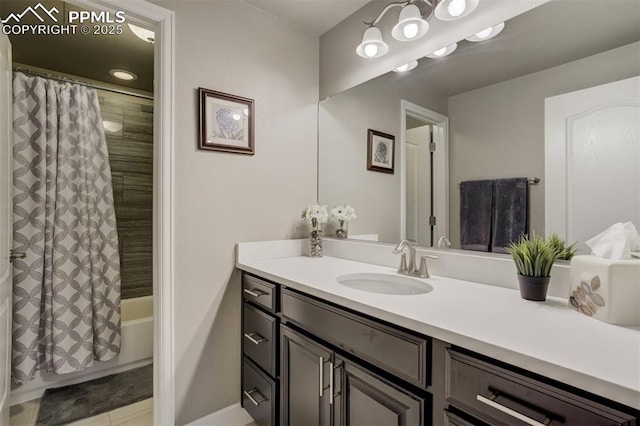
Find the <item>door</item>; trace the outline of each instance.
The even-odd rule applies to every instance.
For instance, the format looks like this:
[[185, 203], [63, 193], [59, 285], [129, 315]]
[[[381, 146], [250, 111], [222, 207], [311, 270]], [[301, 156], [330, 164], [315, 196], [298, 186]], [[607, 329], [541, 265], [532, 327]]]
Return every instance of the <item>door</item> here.
[[333, 363], [332, 352], [323, 346], [307, 338], [285, 326], [281, 326], [281, 384], [282, 424], [293, 426], [331, 426], [331, 406], [330, 393], [333, 386], [333, 378], [329, 378]]
[[432, 154], [430, 150], [432, 139], [432, 125], [423, 125], [406, 130], [406, 215], [406, 238], [417, 243], [421, 246], [428, 247], [433, 245], [433, 227], [429, 219], [433, 215], [432, 202]]
[[11, 326], [11, 300], [12, 275], [10, 263], [10, 251], [12, 244], [12, 161], [11, 153], [12, 121], [11, 108], [12, 104], [11, 75], [11, 46], [7, 36], [0, 32], [0, 425], [8, 425], [9, 421], [8, 396], [10, 380]]
[[615, 223], [630, 221], [640, 227], [640, 76], [545, 99], [545, 209], [546, 235], [556, 231], [571, 242], [578, 241], [578, 249], [583, 253], [590, 253], [584, 242]]
[[336, 356], [336, 364], [340, 366], [341, 373], [337, 385], [337, 396], [335, 400], [334, 410], [336, 410], [336, 425], [345, 426], [420, 426], [424, 424], [425, 416], [424, 399], [398, 387], [349, 361]]

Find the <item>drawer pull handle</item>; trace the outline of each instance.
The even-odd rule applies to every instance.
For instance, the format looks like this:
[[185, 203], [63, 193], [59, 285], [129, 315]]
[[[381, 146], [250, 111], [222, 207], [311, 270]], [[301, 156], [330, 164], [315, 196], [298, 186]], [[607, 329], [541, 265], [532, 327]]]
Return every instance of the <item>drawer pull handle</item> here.
[[537, 421], [519, 412], [498, 403], [494, 401], [497, 395], [492, 393], [489, 398], [479, 394], [477, 396], [477, 400], [495, 409], [504, 413], [529, 425], [536, 426], [546, 426], [550, 425], [552, 420], [546, 417], [543, 422]]
[[251, 341], [253, 343], [257, 345], [258, 345], [269, 340], [263, 337], [258, 333], [256, 332], [248, 334], [249, 333], [244, 333], [244, 337]]
[[254, 297], [258, 297], [263, 296], [268, 294], [268, 293], [261, 291], [257, 289], [243, 289], [244, 292]]
[[[260, 406], [258, 405], [268, 399], [262, 395], [256, 388], [251, 389], [253, 390], [247, 391], [243, 391], [244, 395], [256, 406]], [[254, 398], [253, 395], [254, 394], [258, 395], [258, 399]]]
[[319, 396], [322, 397], [323, 395], [324, 386], [323, 379], [323, 369], [324, 359], [321, 355], [319, 358]]

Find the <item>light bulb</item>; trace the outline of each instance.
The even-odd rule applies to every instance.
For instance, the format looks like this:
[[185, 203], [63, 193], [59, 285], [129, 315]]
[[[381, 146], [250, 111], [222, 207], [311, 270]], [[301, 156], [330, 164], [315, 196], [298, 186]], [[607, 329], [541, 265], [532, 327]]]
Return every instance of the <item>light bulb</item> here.
[[232, 116], [233, 120], [238, 121], [242, 118], [241, 114], [236, 113], [232, 114]]
[[419, 28], [418, 24], [414, 23], [407, 23], [403, 28], [403, 34], [407, 39], [411, 39], [415, 38], [418, 33], [419, 29]]
[[403, 65], [402, 65], [394, 69], [394, 71], [399, 72], [404, 72], [408, 70], [409, 65], [408, 63]]
[[378, 52], [378, 46], [374, 44], [367, 44], [364, 48], [364, 52], [367, 57], [375, 57]]
[[443, 47], [443, 48], [437, 50], [433, 52], [433, 55], [437, 56], [441, 56], [445, 54], [447, 49], [447, 47]]
[[453, 17], [457, 17], [463, 14], [466, 8], [466, 0], [453, 0], [449, 3], [448, 8], [448, 10], [449, 14]]
[[490, 27], [486, 29], [475, 34], [479, 39], [484, 39], [490, 36], [493, 29], [493, 27]]

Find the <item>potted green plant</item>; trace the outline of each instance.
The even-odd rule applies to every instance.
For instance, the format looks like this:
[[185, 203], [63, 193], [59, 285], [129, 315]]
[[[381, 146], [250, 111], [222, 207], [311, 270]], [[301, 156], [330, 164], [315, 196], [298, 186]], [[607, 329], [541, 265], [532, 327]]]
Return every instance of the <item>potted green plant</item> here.
[[552, 242], [534, 234], [531, 238], [524, 234], [517, 243], [510, 243], [506, 249], [508, 253], [512, 255], [518, 272], [518, 278], [521, 296], [523, 299], [535, 301], [545, 301], [552, 267], [554, 262], [560, 254]]
[[552, 246], [557, 253], [558, 253], [557, 260], [563, 260], [570, 261], [575, 254], [577, 250], [576, 246], [577, 242], [575, 242], [571, 245], [567, 245], [564, 239], [561, 238], [557, 233], [553, 233], [548, 239], [548, 243]]

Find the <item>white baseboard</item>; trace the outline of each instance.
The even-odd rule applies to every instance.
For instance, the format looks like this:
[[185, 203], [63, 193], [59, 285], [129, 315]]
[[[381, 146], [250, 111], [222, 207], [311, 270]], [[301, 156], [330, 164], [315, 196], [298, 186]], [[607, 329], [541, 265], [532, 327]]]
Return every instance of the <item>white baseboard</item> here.
[[236, 403], [192, 422], [185, 426], [244, 426], [253, 422], [254, 420], [242, 406], [238, 403]]

